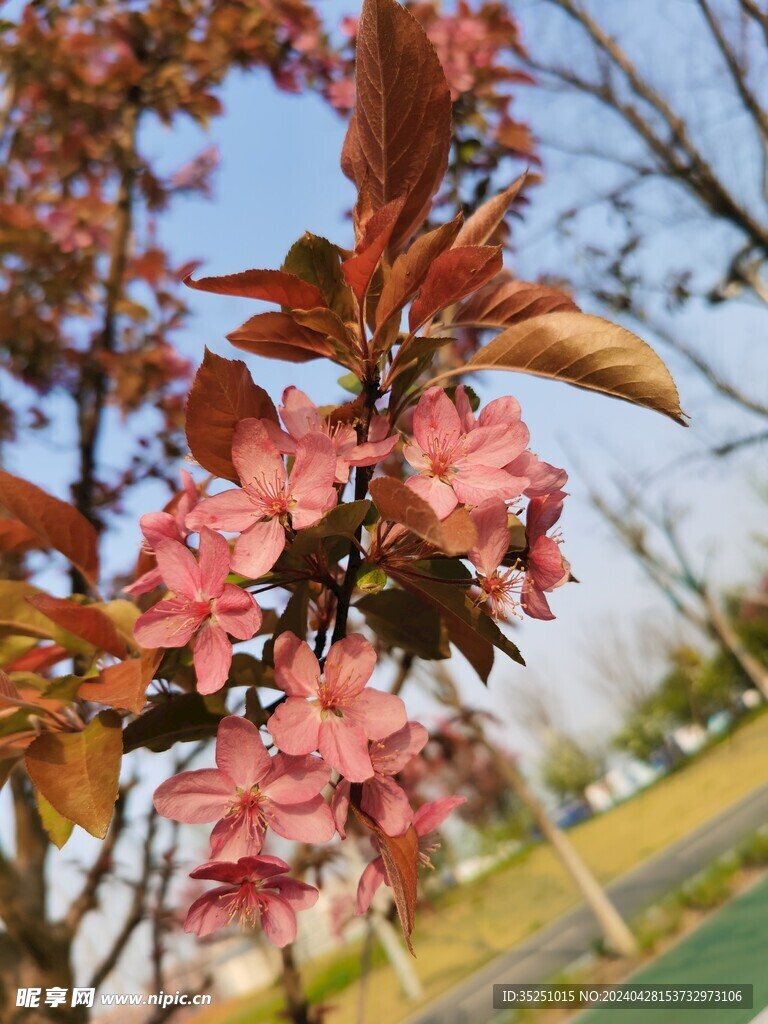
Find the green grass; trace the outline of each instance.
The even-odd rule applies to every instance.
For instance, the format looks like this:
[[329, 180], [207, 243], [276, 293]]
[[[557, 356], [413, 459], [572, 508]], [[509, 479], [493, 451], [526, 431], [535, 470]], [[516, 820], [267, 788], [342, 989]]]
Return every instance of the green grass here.
[[[576, 904], [579, 896], [549, 847], [540, 844], [517, 855], [489, 875], [439, 897], [431, 907], [420, 907], [414, 938], [417, 959], [415, 965], [425, 990], [425, 1003]], [[679, 771], [613, 810], [571, 829], [569, 835], [589, 867], [605, 884], [687, 834], [768, 780], [768, 715], [760, 715]], [[307, 987], [313, 992], [316, 978], [324, 979], [334, 997], [325, 1024], [353, 1024], [357, 1016], [358, 986], [356, 982], [339, 989], [341, 978], [354, 979], [359, 970], [351, 962], [359, 962], [359, 947], [314, 964], [307, 971]], [[415, 1008], [405, 1000], [388, 965], [374, 966], [367, 981], [367, 1019], [372, 1022], [385, 1018], [393, 1024], [409, 1015]], [[210, 1009], [196, 1017], [197, 1024], [265, 1024], [277, 1020], [274, 991]], [[708, 899], [701, 891], [691, 898]]]

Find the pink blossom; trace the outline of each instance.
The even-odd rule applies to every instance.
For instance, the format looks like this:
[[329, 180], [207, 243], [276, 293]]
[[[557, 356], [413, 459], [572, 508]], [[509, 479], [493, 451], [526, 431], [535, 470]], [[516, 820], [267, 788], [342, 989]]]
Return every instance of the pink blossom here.
[[534, 618], [549, 620], [554, 618], [544, 593], [554, 590], [567, 582], [570, 574], [570, 564], [563, 558], [557, 540], [546, 535], [561, 515], [565, 492], [557, 491], [543, 497], [531, 499], [526, 514], [526, 535], [528, 543], [526, 574], [522, 597], [522, 606], [527, 615]]
[[233, 569], [245, 577], [256, 579], [271, 569], [284, 549], [287, 528], [298, 530], [314, 525], [337, 501], [334, 481], [337, 459], [331, 439], [319, 432], [308, 433], [296, 444], [294, 465], [289, 480], [282, 456], [269, 437], [262, 421], [246, 418], [236, 426], [232, 448], [232, 459], [243, 487], [229, 490], [205, 500], [191, 512], [186, 521], [188, 529], [198, 530], [205, 526], [241, 534], [235, 542], [232, 560]]
[[525, 477], [516, 477], [503, 468], [524, 451], [528, 443], [529, 433], [519, 417], [519, 404], [510, 397], [489, 402], [476, 421], [463, 388], [457, 388], [455, 405], [442, 388], [436, 386], [426, 391], [417, 404], [413, 419], [414, 442], [405, 445], [404, 456], [418, 474], [408, 480], [408, 486], [428, 502], [442, 520], [461, 502], [474, 507], [491, 498], [506, 500], [519, 496], [530, 481]]
[[240, 716], [226, 716], [218, 725], [216, 747], [216, 768], [182, 772], [161, 784], [155, 792], [154, 801], [157, 811], [165, 817], [189, 824], [216, 822], [211, 838], [211, 859], [233, 861], [260, 853], [267, 827], [282, 837], [303, 842], [327, 842], [334, 833], [333, 817], [320, 792], [330, 779], [330, 769], [318, 757], [294, 757], [281, 753], [271, 758], [265, 747], [257, 726]]
[[[402, 835], [413, 821], [413, 812], [405, 792], [394, 780], [394, 776], [423, 749], [429, 738], [427, 730], [420, 723], [408, 722], [403, 728], [382, 740], [373, 742], [368, 747], [374, 775], [362, 783], [361, 809], [378, 823], [386, 834], [393, 836]], [[341, 780], [336, 788], [331, 802], [337, 829], [341, 837], [345, 839], [345, 825], [348, 813], [351, 783], [347, 780]]]
[[526, 451], [516, 458], [512, 463], [505, 467], [512, 475], [528, 477], [529, 483], [523, 492], [528, 498], [541, 497], [562, 489], [566, 484], [568, 477], [567, 472], [541, 460], [530, 451]]
[[388, 425], [386, 417], [375, 414], [371, 422], [368, 441], [359, 444], [355, 428], [349, 423], [332, 424], [306, 394], [291, 385], [283, 393], [283, 403], [279, 408], [279, 414], [286, 430], [281, 430], [276, 424], [266, 419], [261, 421], [278, 450], [288, 454], [295, 454], [298, 441], [309, 435], [318, 434], [329, 437], [334, 447], [337, 457], [335, 483], [346, 483], [349, 478], [350, 467], [371, 466], [385, 458], [391, 453], [399, 439], [397, 434], [388, 435]]
[[[184, 543], [190, 531], [185, 524], [186, 515], [197, 505], [199, 498], [198, 491], [190, 474], [186, 470], [181, 470], [183, 488], [177, 500], [173, 511], [163, 511], [148, 513], [142, 516], [139, 521], [141, 530], [146, 540], [146, 550], [151, 553], [159, 542], [165, 539], [175, 540]], [[158, 566], [139, 576], [130, 586], [123, 588], [126, 593], [133, 595], [147, 593], [162, 583], [162, 576]]]
[[[419, 861], [422, 866], [431, 868], [430, 855], [438, 849], [440, 844], [429, 838], [456, 807], [466, 802], [466, 798], [461, 796], [442, 797], [433, 802], [422, 805], [416, 812], [413, 819], [413, 826], [419, 839]], [[358, 885], [356, 905], [358, 914], [364, 914], [368, 909], [375, 894], [382, 884], [390, 885], [383, 859], [380, 855], [367, 865], [362, 874]]]
[[289, 877], [289, 865], [276, 856], [242, 857], [237, 862], [213, 861], [199, 867], [189, 874], [191, 878], [212, 880], [223, 884], [205, 893], [193, 902], [189, 909], [183, 929], [203, 937], [229, 925], [235, 920], [250, 927], [260, 924], [267, 939], [276, 946], [283, 947], [295, 939], [297, 931], [296, 911], [310, 908], [316, 903], [319, 893], [314, 887]]
[[186, 546], [171, 538], [156, 543], [155, 552], [162, 579], [172, 593], [139, 617], [134, 630], [137, 641], [146, 648], [182, 648], [195, 636], [193, 652], [198, 692], [205, 694], [215, 692], [226, 682], [232, 655], [232, 647], [227, 633], [239, 640], [249, 639], [261, 628], [262, 612], [251, 595], [234, 585], [225, 582], [230, 569], [229, 548], [225, 538], [206, 528], [201, 531], [198, 562]]
[[514, 595], [523, 587], [523, 573], [516, 567], [504, 568], [502, 564], [509, 547], [508, 510], [503, 502], [492, 499], [473, 509], [470, 515], [477, 533], [477, 543], [469, 553], [469, 560], [478, 569], [477, 583], [484, 597], [489, 601], [493, 618], [503, 618], [515, 613], [520, 601]]
[[351, 782], [363, 782], [374, 774], [368, 747], [368, 740], [381, 740], [402, 727], [406, 721], [405, 706], [399, 697], [366, 687], [375, 667], [376, 655], [370, 643], [361, 635], [353, 634], [332, 645], [325, 661], [324, 679], [317, 659], [308, 644], [289, 632], [279, 635], [274, 645], [275, 685], [286, 692], [288, 698], [277, 707], [268, 723], [268, 728], [278, 747], [289, 754], [300, 755], [319, 750], [325, 761]]

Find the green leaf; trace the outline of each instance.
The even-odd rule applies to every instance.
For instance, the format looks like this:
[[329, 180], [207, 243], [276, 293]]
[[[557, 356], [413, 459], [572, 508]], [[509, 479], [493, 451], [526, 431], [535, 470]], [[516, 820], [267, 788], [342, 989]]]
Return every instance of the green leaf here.
[[367, 595], [357, 601], [355, 608], [364, 615], [367, 624], [372, 630], [387, 646], [398, 648], [424, 660], [442, 660], [451, 656], [447, 633], [438, 611], [418, 596], [401, 589], [388, 589], [374, 595]]
[[284, 261], [282, 269], [317, 287], [324, 297], [329, 307], [345, 322], [355, 319], [355, 311], [351, 293], [344, 280], [341, 270], [341, 256], [336, 246], [323, 237], [306, 232], [290, 249]]
[[387, 581], [387, 576], [384, 570], [378, 566], [367, 563], [363, 563], [357, 571], [355, 584], [358, 589], [366, 594], [376, 594], [380, 592], [385, 588]]
[[431, 578], [416, 577], [406, 573], [390, 573], [405, 589], [426, 600], [439, 611], [447, 628], [451, 640], [471, 663], [482, 680], [486, 683], [493, 664], [493, 648], [496, 648], [521, 665], [525, 663], [516, 645], [510, 641], [492, 619], [479, 607], [473, 603], [464, 589], [444, 580], [455, 580], [465, 578], [468, 584], [471, 577], [467, 570], [455, 560], [443, 562], [435, 561], [416, 563], [415, 568], [426, 570]]
[[65, 845], [72, 833], [74, 827], [74, 823], [59, 813], [42, 794], [39, 790], [36, 795], [37, 808], [43, 827], [54, 845], [59, 849]]
[[298, 532], [290, 548], [290, 553], [294, 555], [306, 555], [315, 551], [319, 540], [330, 537], [353, 534], [362, 523], [370, 510], [371, 504], [370, 500], [358, 500], [334, 506], [316, 525], [304, 529]]
[[350, 372], [340, 377], [337, 382], [343, 389], [354, 395], [359, 395], [362, 390], [362, 384], [359, 378], [356, 374]]
[[45, 687], [41, 695], [44, 699], [56, 699], [64, 701], [73, 701], [77, 699], [79, 687], [86, 681], [84, 677], [71, 674], [56, 678], [50, 681], [49, 685]]
[[210, 738], [216, 735], [219, 722], [228, 712], [221, 693], [205, 696], [195, 693], [168, 696], [158, 701], [138, 718], [125, 728], [123, 738], [123, 748], [126, 753], [142, 747], [158, 752], [168, 749], [178, 742], [187, 742]]
[[82, 731], [71, 733], [45, 733], [32, 742], [25, 755], [25, 765], [32, 782], [59, 814], [82, 827], [97, 838], [104, 838], [108, 829], [118, 792], [119, 775], [122, 752], [122, 732], [120, 716], [112, 711], [104, 711], [92, 720]]

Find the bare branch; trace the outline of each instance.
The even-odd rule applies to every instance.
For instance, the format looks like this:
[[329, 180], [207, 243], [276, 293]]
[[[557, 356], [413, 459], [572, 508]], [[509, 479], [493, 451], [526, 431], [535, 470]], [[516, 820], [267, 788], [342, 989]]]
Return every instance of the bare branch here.
[[768, 113], [764, 110], [747, 82], [746, 72], [724, 33], [722, 26], [715, 16], [707, 0], [697, 0], [698, 5], [727, 66], [735, 87], [747, 111], [751, 114], [764, 141], [768, 139]]

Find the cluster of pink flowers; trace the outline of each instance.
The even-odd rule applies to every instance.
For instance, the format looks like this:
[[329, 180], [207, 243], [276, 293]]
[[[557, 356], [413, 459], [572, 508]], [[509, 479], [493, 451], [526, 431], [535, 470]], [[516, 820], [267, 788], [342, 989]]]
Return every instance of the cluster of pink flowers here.
[[[209, 861], [191, 875], [225, 883], [199, 897], [190, 908], [184, 928], [203, 936], [237, 919], [253, 926], [259, 919], [268, 938], [279, 947], [293, 940], [296, 932], [295, 911], [313, 905], [318, 896], [315, 888], [287, 877], [288, 866], [277, 858], [261, 855], [268, 830], [283, 838], [308, 843], [328, 842], [337, 830], [343, 839], [352, 783], [362, 783], [361, 809], [374, 818], [387, 836], [400, 836], [417, 820], [406, 795], [393, 778], [427, 743], [428, 733], [419, 723], [407, 722], [405, 706], [399, 697], [366, 687], [376, 663], [375, 651], [364, 637], [354, 634], [332, 645], [323, 670], [308, 645], [291, 633], [283, 633], [274, 644], [275, 684], [287, 694], [267, 723], [275, 751], [270, 753], [258, 728], [244, 717], [226, 716], [219, 725], [216, 746], [216, 768], [185, 771], [161, 784], [154, 795], [156, 810], [165, 817], [189, 824], [213, 823]], [[322, 793], [331, 781], [332, 770], [339, 773], [330, 808]], [[377, 868], [377, 885], [387, 879]]]
[[[444, 519], [460, 505], [468, 507], [477, 532], [477, 542], [468, 557], [477, 571], [476, 582], [494, 617], [507, 617], [520, 607], [532, 618], [553, 619], [545, 594], [567, 582], [571, 567], [561, 555], [557, 538], [547, 535], [561, 515], [567, 473], [540, 460], [528, 450], [530, 434], [522, 420], [519, 403], [512, 397], [499, 398], [487, 404], [476, 418], [464, 387], [457, 387], [454, 402], [440, 386], [429, 389], [418, 402], [413, 415], [413, 440], [404, 446], [404, 457], [416, 472], [407, 485], [428, 502], [440, 519]], [[525, 558], [516, 559], [511, 566], [504, 566], [510, 546], [509, 523], [510, 508], [520, 506], [524, 497], [529, 499], [525, 525], [527, 549]]]
[[[362, 635], [351, 634], [333, 643], [322, 663], [305, 640], [286, 630], [273, 643], [274, 686], [285, 694], [269, 708], [268, 746], [251, 720], [234, 715], [223, 718], [217, 733], [216, 768], [182, 772], [159, 786], [154, 797], [159, 814], [180, 822], [212, 825], [209, 860], [191, 875], [221, 883], [194, 901], [184, 927], [203, 936], [236, 919], [252, 924], [260, 922], [269, 940], [282, 946], [294, 939], [297, 913], [317, 901], [317, 889], [289, 877], [286, 863], [262, 852], [268, 832], [292, 841], [321, 844], [345, 835], [350, 807], [374, 824], [379, 836], [397, 838], [413, 828], [419, 839], [420, 861], [428, 866], [431, 834], [463, 797], [448, 797], [414, 810], [396, 777], [425, 747], [429, 734], [419, 723], [409, 722], [402, 699], [367, 686], [376, 667], [376, 651]], [[351, 424], [326, 416], [305, 394], [291, 386], [284, 393], [278, 422], [247, 417], [236, 424], [230, 456], [241, 486], [203, 497], [187, 472], [183, 476], [183, 490], [165, 510], [142, 517], [146, 557], [155, 557], [128, 590], [143, 595], [163, 583], [169, 592], [138, 619], [134, 635], [145, 648], [182, 648], [191, 643], [198, 692], [210, 694], [227, 684], [233, 641], [250, 641], [262, 628], [263, 613], [247, 587], [268, 576], [298, 532], [315, 525], [340, 501], [353, 467], [374, 467], [392, 453], [401, 439], [384, 414], [374, 412], [365, 441]], [[552, 618], [545, 594], [566, 581], [570, 571], [551, 532], [562, 510], [566, 473], [541, 461], [528, 450], [529, 432], [512, 397], [492, 401], [475, 417], [465, 388], [457, 387], [453, 400], [443, 388], [432, 387], [421, 397], [413, 412], [412, 435], [404, 440], [403, 455], [411, 469], [406, 483], [443, 521], [461, 506], [469, 511], [478, 539], [466, 558], [475, 567], [474, 597], [497, 619], [522, 610], [535, 617]], [[389, 882], [383, 857], [376, 857], [365, 870], [358, 886], [357, 909], [364, 913], [379, 885]], [[526, 500], [525, 544], [510, 548], [510, 525]], [[192, 533], [200, 534], [196, 553], [187, 544]], [[232, 548], [221, 532], [235, 535]]]

